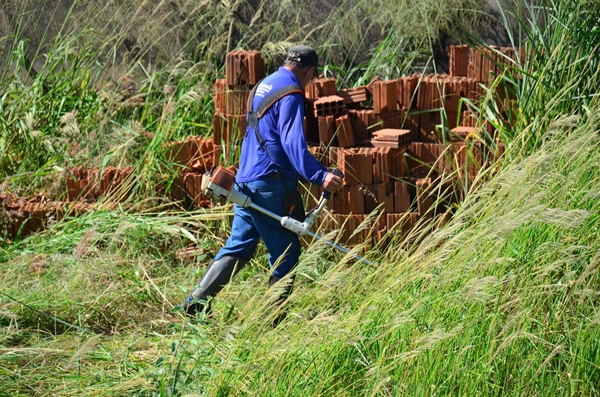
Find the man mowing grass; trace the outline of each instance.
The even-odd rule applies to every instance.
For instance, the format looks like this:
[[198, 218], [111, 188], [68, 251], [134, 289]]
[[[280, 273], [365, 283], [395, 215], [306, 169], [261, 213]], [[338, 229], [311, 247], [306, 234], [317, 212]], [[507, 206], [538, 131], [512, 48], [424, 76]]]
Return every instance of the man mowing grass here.
[[[304, 45], [291, 47], [283, 64], [278, 70], [261, 81], [251, 92], [248, 103], [248, 126], [242, 144], [239, 169], [234, 188], [251, 198], [252, 203], [282, 216], [291, 215], [300, 220], [304, 219], [304, 211], [297, 189], [299, 175], [311, 183], [316, 184], [333, 193], [342, 186], [342, 179], [321, 164], [308, 150], [304, 132], [304, 87], [317, 76], [318, 55], [311, 47]], [[234, 204], [234, 216], [231, 233], [224, 247], [219, 251], [195, 289], [185, 300], [183, 308], [187, 315], [194, 316], [202, 312], [210, 314], [210, 301], [253, 256], [260, 240], [263, 240], [269, 253], [269, 260], [272, 271], [269, 280], [269, 287], [283, 279], [297, 265], [301, 249], [298, 235], [282, 227], [278, 221], [262, 214], [253, 209]], [[290, 276], [276, 304], [280, 306], [290, 294], [294, 276]]]

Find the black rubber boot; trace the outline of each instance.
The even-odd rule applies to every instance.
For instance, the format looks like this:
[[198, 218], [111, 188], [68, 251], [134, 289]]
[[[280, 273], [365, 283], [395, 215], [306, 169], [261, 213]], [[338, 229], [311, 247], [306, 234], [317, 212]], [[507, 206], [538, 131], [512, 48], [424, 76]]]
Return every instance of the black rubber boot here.
[[[293, 285], [295, 276], [293, 275], [288, 279], [284, 281], [285, 285], [281, 287], [281, 293], [275, 301], [273, 305], [273, 309], [276, 310], [281, 306], [290, 295], [293, 289]], [[273, 321], [272, 326], [275, 327], [287, 316], [287, 312], [282, 310], [276, 316]], [[282, 278], [271, 275], [269, 281], [269, 289], [275, 284], [279, 282]]]
[[244, 267], [247, 261], [239, 258], [228, 256], [223, 256], [217, 260], [213, 260], [206, 272], [198, 283], [197, 287], [185, 300], [183, 307], [184, 312], [192, 318], [202, 312], [209, 316], [211, 309], [208, 300], [218, 294], [234, 275]]

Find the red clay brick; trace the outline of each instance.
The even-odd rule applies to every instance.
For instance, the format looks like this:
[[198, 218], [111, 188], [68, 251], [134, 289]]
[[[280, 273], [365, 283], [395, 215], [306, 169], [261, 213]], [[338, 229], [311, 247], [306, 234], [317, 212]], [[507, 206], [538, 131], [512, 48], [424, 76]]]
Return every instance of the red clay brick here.
[[362, 163], [361, 167], [358, 170], [358, 179], [363, 185], [372, 183], [373, 176], [374, 158], [374, 148], [358, 148], [357, 151], [358, 155], [362, 156], [360, 159]]
[[222, 153], [222, 146], [219, 144], [215, 144], [214, 147], [213, 161], [213, 165], [218, 166], [216, 165], [221, 165], [223, 164]]
[[349, 195], [350, 187], [348, 186], [344, 186], [333, 195], [333, 209], [336, 214], [346, 214], [350, 213]]
[[349, 116], [347, 114], [342, 116], [341, 116], [336, 119], [337, 135], [337, 139], [339, 147], [345, 148], [354, 146], [355, 142], [354, 136], [354, 132], [352, 128], [352, 124]]
[[66, 181], [66, 192], [65, 199], [68, 201], [72, 201], [76, 200], [80, 193], [78, 180], [74, 179], [69, 176], [67, 176]]
[[209, 170], [212, 166], [214, 157], [214, 142], [212, 138], [205, 138], [198, 136], [191, 136], [185, 139], [190, 147], [191, 158], [189, 163], [191, 168], [197, 172], [202, 173]]
[[409, 152], [410, 156], [408, 163], [410, 174], [414, 177], [422, 177], [427, 175], [431, 172], [437, 173], [437, 170], [441, 164], [434, 165], [443, 151], [443, 147], [441, 144], [433, 143], [423, 143], [417, 142], [410, 145]]
[[369, 94], [370, 96], [374, 98], [375, 94], [374, 93], [375, 88], [374, 87], [376, 83], [383, 81], [379, 76], [375, 76], [367, 85], [366, 87]]
[[420, 127], [419, 129], [420, 116], [419, 114], [415, 114], [415, 112], [409, 112], [402, 115], [402, 122], [400, 128], [402, 129], [406, 129], [411, 131], [410, 137], [412, 141], [416, 141], [420, 139]]
[[173, 141], [165, 144], [165, 151], [166, 157], [169, 161], [181, 166], [185, 167], [189, 166], [191, 158], [190, 146], [184, 141]]
[[360, 153], [356, 150], [350, 149], [343, 149], [338, 152], [338, 167], [345, 174], [344, 183], [346, 185], [361, 184], [371, 184], [372, 182], [373, 159], [371, 155], [364, 153]]
[[247, 111], [247, 101], [250, 91], [251, 90], [245, 89], [236, 89], [226, 88], [224, 95], [224, 100], [225, 110], [224, 114], [239, 115], [246, 115]]
[[78, 166], [68, 170], [70, 174], [67, 178], [67, 200], [72, 201], [81, 200], [90, 201], [94, 201], [92, 185], [88, 179], [87, 172], [82, 166]]
[[237, 51], [232, 51], [226, 54], [225, 70], [226, 74], [226, 84], [230, 85], [234, 85], [236, 84], [236, 80], [235, 76], [236, 76], [234, 60], [237, 55]]
[[403, 122], [404, 116], [401, 112], [397, 111], [388, 112], [379, 114], [377, 118], [378, 123], [381, 123], [381, 129], [397, 129], [401, 128]]
[[451, 129], [458, 126], [459, 124], [459, 113], [457, 112], [453, 112], [447, 111], [446, 113], [445, 111], [446, 121], [445, 128], [447, 129]]
[[12, 224], [12, 232], [13, 238], [19, 236], [23, 237], [29, 235], [29, 228], [26, 222], [27, 217], [28, 218], [29, 214], [21, 210], [12, 214], [13, 221]]
[[391, 148], [387, 147], [381, 147], [379, 148], [374, 148], [372, 154], [373, 152], [373, 183], [378, 184], [384, 183], [390, 181], [390, 176], [392, 172], [392, 161]]
[[245, 84], [255, 85], [266, 76], [264, 60], [262, 58], [260, 51], [247, 51], [247, 57], [248, 79]]
[[324, 146], [310, 145], [308, 148], [310, 153], [318, 160], [323, 166], [328, 167], [330, 166], [329, 155], [329, 151], [326, 146]]
[[320, 78], [316, 79], [308, 84], [305, 89], [305, 97], [308, 99], [317, 99], [328, 96], [337, 95], [336, 82], [335, 78]]
[[225, 120], [223, 120], [222, 113], [214, 113], [212, 122], [213, 132], [213, 139], [216, 146], [220, 146], [222, 144], [225, 134], [226, 136], [226, 131]]
[[476, 130], [474, 127], [459, 126], [454, 128], [451, 131], [452, 135], [451, 136], [453, 140], [458, 141], [464, 141], [469, 135], [473, 135], [474, 134]]
[[441, 124], [441, 119], [439, 111], [430, 111], [419, 114], [419, 140], [427, 142], [435, 142], [439, 141], [438, 134], [436, 131], [436, 127]]
[[447, 155], [452, 163], [452, 165], [447, 165], [444, 161], [443, 168], [445, 172], [452, 172], [458, 166], [461, 171], [462, 169], [461, 175], [467, 173], [471, 176], [475, 176], [483, 163], [483, 146], [479, 143], [466, 145], [465, 142], [456, 142], [448, 152]]
[[344, 99], [344, 102], [347, 106], [352, 105], [356, 105], [368, 101], [368, 92], [367, 87], [363, 86], [351, 89], [345, 89], [337, 92], [336, 94]]
[[430, 210], [433, 204], [433, 197], [431, 197], [431, 178], [424, 179], [417, 179], [416, 184], [416, 193], [418, 213], [420, 216], [431, 215]]
[[363, 186], [359, 185], [349, 185], [348, 188], [348, 193], [347, 197], [348, 199], [348, 213], [357, 214], [365, 214], [365, 195], [363, 191], [364, 190]]
[[[475, 79], [479, 82], [485, 83], [489, 83], [491, 78], [500, 73], [508, 66], [508, 62], [506, 58], [514, 59], [516, 50], [511, 47], [501, 47], [491, 46], [491, 48], [486, 48], [480, 47], [470, 48], [468, 73], [467, 76]], [[504, 54], [505, 56], [499, 55]]]
[[397, 102], [398, 102], [397, 95], [397, 89], [398, 85], [397, 80], [391, 80], [387, 81], [377, 81], [373, 83], [373, 93], [374, 113], [379, 114], [394, 111], [398, 109]]
[[373, 238], [375, 243], [379, 249], [383, 251], [386, 247], [388, 242], [386, 237], [387, 229], [387, 217], [385, 213], [384, 215], [377, 218], [373, 226]]
[[265, 69], [264, 62], [259, 51], [243, 51], [236, 50], [229, 52], [226, 56], [226, 85], [231, 86], [254, 85], [258, 83], [261, 79], [265, 77]]
[[215, 82], [215, 93], [214, 98], [215, 106], [214, 104], [215, 109], [215, 113], [226, 113], [225, 102], [225, 92], [227, 88], [226, 81], [225, 79], [217, 79]]
[[133, 171], [133, 167], [127, 167], [115, 169], [114, 167], [106, 167], [102, 170], [98, 168], [84, 169], [80, 165], [69, 170], [70, 174], [67, 178], [67, 190], [66, 195], [67, 201], [94, 201], [107, 194], [118, 194], [115, 198], [121, 201], [128, 198], [130, 192], [122, 189], [127, 188], [122, 184]]
[[347, 110], [344, 103], [343, 98], [336, 95], [330, 95], [332, 96], [323, 97], [316, 100], [313, 103], [314, 108], [313, 113], [315, 117], [332, 115], [334, 116], [344, 114]]
[[321, 116], [317, 118], [318, 122], [319, 130], [319, 139], [320, 143], [326, 146], [336, 146], [337, 142], [336, 136], [336, 121], [333, 115], [327, 116]]
[[326, 227], [327, 230], [332, 230], [339, 229], [341, 232], [340, 243], [345, 246], [351, 246], [361, 244], [365, 244], [369, 247], [369, 228], [367, 227], [361, 229], [360, 226], [366, 220], [366, 215], [355, 214], [349, 215], [344, 215], [334, 214], [332, 221], [327, 222]]
[[395, 129], [383, 129], [378, 131], [373, 132], [373, 137], [370, 141], [373, 146], [380, 147], [400, 148], [409, 146], [411, 142], [411, 130]]
[[468, 76], [469, 54], [469, 49], [468, 45], [455, 45], [448, 47], [449, 61], [449, 71], [451, 76]]
[[355, 136], [355, 144], [361, 144], [371, 137], [372, 132], [381, 129], [381, 124], [377, 125], [378, 121], [373, 109], [351, 109], [348, 111]]
[[390, 149], [391, 162], [390, 181], [394, 181], [394, 177], [401, 178], [405, 176], [406, 172], [406, 159], [405, 154], [407, 149]]
[[201, 190], [201, 186], [202, 174], [196, 173], [187, 173], [184, 178], [185, 187], [189, 195], [193, 200], [197, 207], [209, 207], [211, 203], [210, 199], [203, 195]]
[[[66, 212], [62, 209], [63, 203], [57, 202], [48, 202], [43, 196], [37, 196], [30, 199], [4, 194], [0, 194], [0, 205], [4, 213], [3, 222], [0, 222], [0, 231], [8, 240], [14, 240], [17, 236], [24, 237], [32, 233], [37, 232], [46, 228], [50, 220], [57, 221], [61, 220]], [[69, 209], [75, 209], [76, 206], [71, 205]], [[81, 204], [77, 207], [83, 207]]]
[[226, 56], [226, 82], [228, 86], [237, 86], [243, 84], [242, 82], [248, 80], [247, 70], [244, 66], [244, 59], [246, 55], [244, 51], [235, 50], [230, 52]]
[[213, 118], [213, 135], [214, 143], [217, 145], [225, 144], [226, 146], [232, 144], [237, 144], [242, 140], [245, 135], [247, 124], [246, 115], [222, 114], [215, 114]]
[[416, 92], [420, 76], [419, 74], [413, 74], [415, 75], [403, 77], [398, 80], [398, 85], [397, 92], [398, 100], [400, 104], [400, 108], [406, 111], [411, 110], [416, 104]]
[[369, 214], [381, 205], [380, 210], [384, 213], [390, 213], [394, 212], [394, 198], [393, 194], [388, 192], [390, 190], [388, 186], [390, 184], [382, 183], [376, 183], [365, 188], [364, 201], [365, 209], [365, 213]]
[[96, 197], [101, 197], [105, 195], [105, 194], [109, 192], [116, 174], [114, 167], [107, 167], [103, 169], [101, 175], [99, 176], [98, 187], [96, 193]]
[[417, 89], [416, 102], [416, 107], [421, 110], [430, 109], [432, 108], [432, 99], [431, 92], [433, 89], [432, 75], [427, 75], [422, 77]]
[[410, 208], [410, 199], [409, 188], [407, 184], [403, 182], [394, 182], [394, 212], [399, 213], [408, 212]]
[[416, 224], [419, 218], [419, 214], [412, 212], [408, 212], [402, 213], [387, 214], [386, 218], [387, 222], [387, 227], [388, 231], [401, 234], [401, 235], [405, 235], [410, 232], [411, 228]]

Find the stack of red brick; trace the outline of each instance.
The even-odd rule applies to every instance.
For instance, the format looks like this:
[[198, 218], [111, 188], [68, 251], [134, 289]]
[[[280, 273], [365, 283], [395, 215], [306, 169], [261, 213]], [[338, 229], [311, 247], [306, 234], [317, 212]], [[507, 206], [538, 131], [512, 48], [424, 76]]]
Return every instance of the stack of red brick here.
[[197, 136], [191, 136], [183, 141], [176, 141], [165, 145], [167, 156], [172, 162], [181, 167], [170, 189], [171, 194], [175, 200], [184, 200], [185, 197], [190, 197], [196, 206], [201, 207], [209, 207], [211, 204], [210, 199], [201, 194], [201, 185], [202, 175], [206, 172], [210, 170], [213, 165], [219, 163], [221, 151], [219, 146], [215, 145], [213, 138], [204, 138]]
[[102, 169], [98, 168], [92, 168], [86, 169], [81, 166], [70, 168], [66, 183], [66, 201], [78, 201], [93, 202], [104, 197], [111, 196], [111, 201], [124, 201], [130, 196], [130, 190], [126, 182], [130, 177], [133, 171], [132, 167], [117, 168], [108, 166]]
[[265, 65], [259, 51], [232, 51], [226, 55], [226, 78], [216, 80], [215, 85], [215, 112], [213, 120], [213, 132], [214, 142], [220, 152], [216, 153], [217, 158], [222, 154], [227, 160], [231, 159], [234, 153], [231, 149], [236, 147], [244, 136], [247, 124], [246, 118], [248, 97], [251, 90], [265, 75]]
[[86, 204], [80, 203], [76, 205], [68, 205], [62, 202], [49, 202], [44, 197], [38, 196], [28, 199], [20, 198], [10, 195], [2, 194], [0, 197], [0, 234], [4, 239], [13, 240], [17, 237], [25, 237], [33, 233], [38, 232], [44, 229], [53, 222], [56, 222], [62, 219], [66, 213], [75, 214], [81, 214], [89, 209]]
[[[475, 118], [467, 108], [466, 102], [478, 103], [484, 92], [483, 84], [489, 82], [494, 73], [500, 73], [502, 68], [499, 57], [485, 58], [491, 52], [459, 46], [449, 48], [452, 68], [450, 74], [415, 75], [387, 81], [375, 80], [365, 87], [336, 91], [334, 79], [318, 79], [306, 89], [307, 104], [306, 121], [307, 140], [314, 145], [311, 149], [324, 165], [340, 167], [346, 176], [344, 187], [335, 197], [333, 205], [333, 219], [324, 225], [326, 229], [346, 223], [344, 241], [379, 204], [383, 214], [375, 228], [375, 239], [380, 238], [384, 232], [404, 217], [404, 232], [421, 217], [445, 212], [445, 205], [433, 208], [438, 192], [443, 192], [447, 204], [456, 198], [448, 194], [448, 186], [438, 186], [438, 176], [458, 170], [463, 175], [474, 176], [482, 164], [498, 154], [486, 153], [481, 144], [464, 142], [477, 135], [473, 122]], [[338, 103], [340, 97], [344, 100], [345, 108], [338, 109], [336, 114], [320, 114], [316, 106], [320, 103]], [[366, 242], [368, 230], [364, 229], [346, 244]], [[507, 60], [515, 53], [511, 49], [501, 49]], [[305, 186], [317, 198], [319, 192], [315, 187]]]

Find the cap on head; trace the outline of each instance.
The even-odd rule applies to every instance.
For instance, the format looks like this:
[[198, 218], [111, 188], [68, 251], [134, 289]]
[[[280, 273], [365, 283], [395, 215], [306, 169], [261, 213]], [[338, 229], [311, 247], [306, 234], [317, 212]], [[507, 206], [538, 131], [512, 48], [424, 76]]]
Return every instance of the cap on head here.
[[307, 66], [316, 67], [318, 66], [318, 56], [316, 52], [309, 46], [305, 45], [297, 45], [290, 48], [287, 55], [287, 60], [298, 62], [303, 65]]

